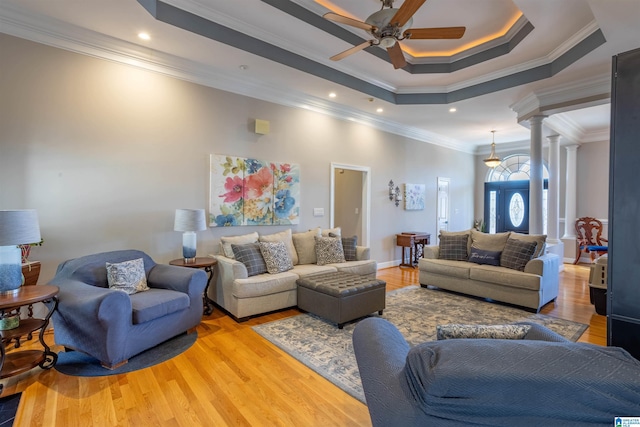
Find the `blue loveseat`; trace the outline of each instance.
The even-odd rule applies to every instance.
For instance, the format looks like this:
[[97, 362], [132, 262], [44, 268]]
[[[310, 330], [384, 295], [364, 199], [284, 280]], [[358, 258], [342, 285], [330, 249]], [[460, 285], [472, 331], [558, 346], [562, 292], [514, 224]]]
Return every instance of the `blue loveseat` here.
[[[203, 312], [202, 297], [207, 280], [205, 271], [168, 265], [156, 264], [146, 253], [135, 250], [121, 250], [90, 255], [66, 261], [60, 264], [50, 284], [60, 287], [58, 308], [53, 317], [55, 343], [68, 349], [81, 351], [96, 358], [107, 368], [114, 368], [124, 363], [131, 357], [195, 327], [199, 324]], [[149, 290], [130, 295], [118, 290], [108, 289], [106, 263], [117, 263], [138, 258], [143, 259]]]

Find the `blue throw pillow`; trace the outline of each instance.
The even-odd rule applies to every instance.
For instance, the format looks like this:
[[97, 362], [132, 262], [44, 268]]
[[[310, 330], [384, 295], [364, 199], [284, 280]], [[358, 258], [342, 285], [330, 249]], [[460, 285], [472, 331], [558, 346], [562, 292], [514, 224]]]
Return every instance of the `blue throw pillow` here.
[[471, 252], [469, 256], [468, 261], [473, 263], [491, 265], [496, 266], [500, 266], [500, 261], [501, 251], [492, 251], [479, 249], [472, 246], [471, 248]]

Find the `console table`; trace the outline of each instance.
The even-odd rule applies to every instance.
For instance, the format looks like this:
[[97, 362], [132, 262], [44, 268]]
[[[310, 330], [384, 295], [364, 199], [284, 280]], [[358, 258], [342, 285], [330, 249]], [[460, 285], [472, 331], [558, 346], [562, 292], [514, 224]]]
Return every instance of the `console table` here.
[[213, 301], [208, 296], [208, 290], [214, 273], [213, 268], [217, 263], [216, 258], [204, 257], [196, 257], [193, 262], [185, 262], [184, 258], [175, 259], [169, 262], [170, 265], [192, 268], [202, 268], [208, 275], [208, 279], [203, 296], [203, 314], [210, 315], [213, 311]]
[[[402, 247], [402, 258], [400, 266], [406, 266], [414, 268], [424, 251], [424, 246], [430, 244], [430, 234], [425, 232], [405, 232], [396, 235], [396, 245]], [[409, 256], [407, 259], [405, 251], [408, 247], [409, 251]]]
[[[0, 331], [0, 379], [17, 375], [38, 366], [44, 369], [49, 369], [55, 365], [58, 355], [44, 342], [44, 332], [54, 311], [57, 309], [59, 287], [50, 285], [43, 285], [39, 286], [23, 286], [16, 292], [9, 294], [0, 294], [0, 315], [19, 313], [21, 307], [41, 302], [45, 303], [49, 310], [44, 319], [32, 318], [20, 319], [20, 324], [16, 328]], [[39, 330], [39, 340], [44, 350], [18, 350], [7, 353], [6, 348], [14, 339], [18, 339], [22, 336], [29, 335]], [[0, 384], [0, 394], [3, 388]]]

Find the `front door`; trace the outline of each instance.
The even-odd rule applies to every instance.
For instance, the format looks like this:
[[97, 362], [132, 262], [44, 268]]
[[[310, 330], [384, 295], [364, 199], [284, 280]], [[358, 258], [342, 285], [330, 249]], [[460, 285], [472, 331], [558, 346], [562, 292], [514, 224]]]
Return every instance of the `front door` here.
[[[530, 183], [527, 179], [517, 181], [505, 181], [489, 182], [485, 183], [485, 202], [484, 206], [485, 212], [484, 217], [488, 226], [487, 229], [490, 233], [511, 231], [528, 234], [529, 230], [529, 187]], [[544, 180], [544, 186], [545, 192], [548, 187], [548, 180]]]
[[449, 193], [450, 179], [448, 178], [438, 177], [437, 188], [437, 231], [443, 230], [448, 231], [449, 219], [449, 201], [448, 203]]

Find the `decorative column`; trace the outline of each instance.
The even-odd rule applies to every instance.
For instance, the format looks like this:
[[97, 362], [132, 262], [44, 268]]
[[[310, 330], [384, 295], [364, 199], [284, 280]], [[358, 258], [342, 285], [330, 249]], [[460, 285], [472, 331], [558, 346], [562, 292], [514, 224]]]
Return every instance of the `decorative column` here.
[[531, 132], [530, 153], [530, 180], [529, 203], [529, 234], [543, 234], [543, 184], [542, 143], [542, 126], [543, 120], [548, 116], [540, 115], [536, 115], [529, 120]]
[[559, 237], [559, 205], [560, 197], [559, 193], [560, 177], [560, 154], [559, 143], [560, 135], [548, 135], [549, 147], [549, 175], [547, 221], [547, 228], [548, 242], [552, 244], [556, 244], [560, 242]]
[[562, 240], [570, 239], [575, 241], [576, 237], [574, 224], [575, 225], [577, 206], [576, 190], [577, 188], [577, 150], [580, 145], [574, 144], [576, 145], [569, 145], [565, 147], [567, 152], [566, 169], [565, 209], [565, 228]]

